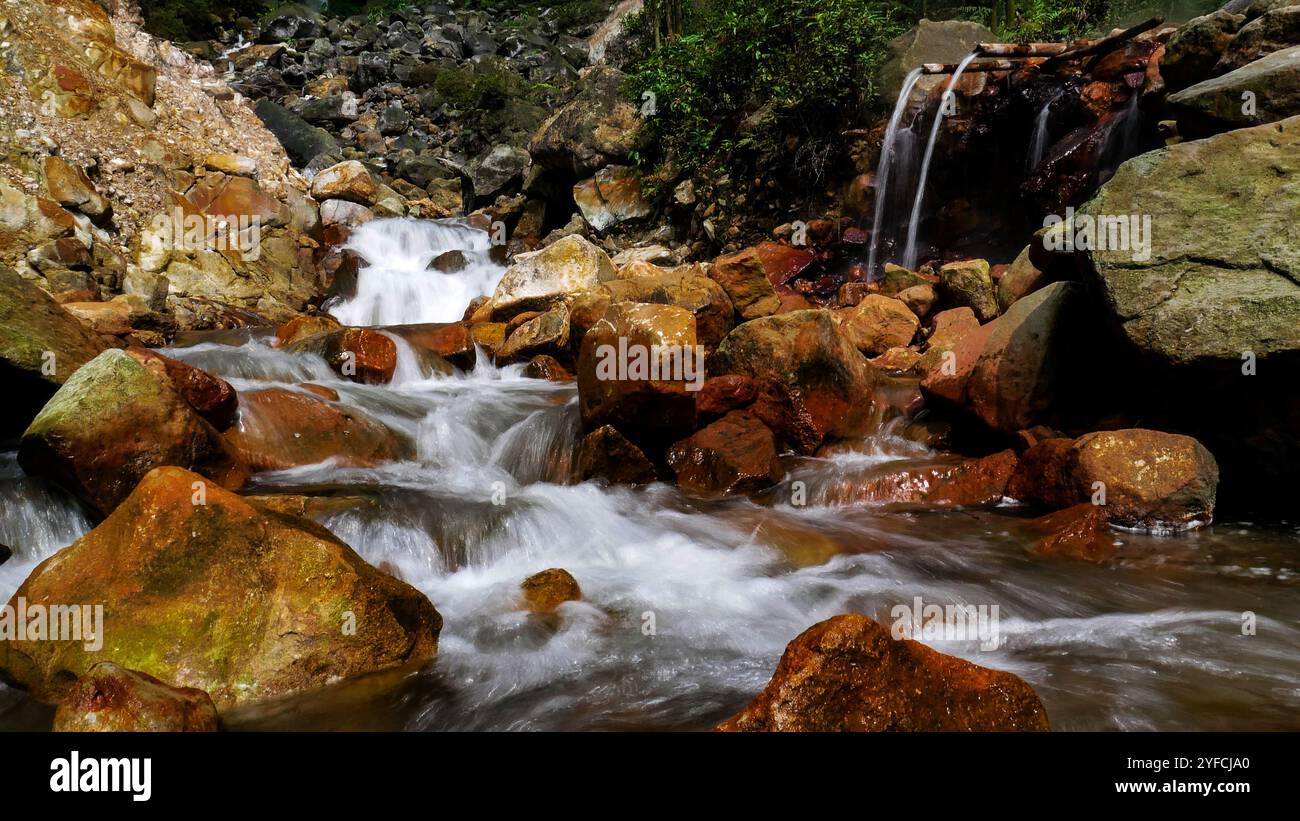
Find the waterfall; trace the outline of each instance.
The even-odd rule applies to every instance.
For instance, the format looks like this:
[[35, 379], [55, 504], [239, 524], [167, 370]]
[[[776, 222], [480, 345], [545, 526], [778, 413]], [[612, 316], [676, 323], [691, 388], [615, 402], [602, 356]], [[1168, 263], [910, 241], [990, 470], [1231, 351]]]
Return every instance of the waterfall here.
[[918, 67], [910, 72], [905, 78], [884, 136], [875, 181], [875, 199], [870, 247], [867, 270], [869, 276], [874, 276], [885, 207], [889, 179], [896, 152], [896, 142], [898, 135], [898, 126], [911, 94], [922, 73], [922, 68]]
[[972, 52], [959, 63], [947, 85], [935, 116], [923, 158], [912, 210], [909, 218], [907, 239], [902, 266], [912, 271], [916, 265], [916, 246], [917, 232], [922, 204], [924, 199], [929, 168], [940, 127], [944, 117], [944, 102], [954, 90], [964, 70], [977, 56], [977, 52]]
[[1124, 110], [1115, 118], [1107, 134], [1099, 159], [1099, 182], [1106, 182], [1124, 161], [1138, 153], [1141, 117], [1141, 113], [1138, 107], [1140, 94], [1134, 90]]
[[1051, 106], [1063, 95], [1063, 90], [1058, 90], [1050, 99], [1043, 104], [1036, 117], [1035, 128], [1031, 142], [1030, 150], [1027, 156], [1026, 173], [1032, 172], [1042, 161], [1049, 145], [1049, 137], [1048, 124]]
[[[359, 272], [356, 293], [352, 298], [332, 306], [329, 311], [342, 323], [351, 326], [374, 326], [457, 321], [461, 319], [466, 306], [474, 298], [492, 293], [504, 269], [489, 258], [490, 245], [488, 233], [460, 222], [447, 220], [433, 221], [404, 218], [374, 220], [356, 229], [346, 247], [359, 255], [364, 262]], [[466, 265], [462, 270], [449, 274], [428, 268], [430, 262], [441, 254], [453, 250], [464, 251]]]

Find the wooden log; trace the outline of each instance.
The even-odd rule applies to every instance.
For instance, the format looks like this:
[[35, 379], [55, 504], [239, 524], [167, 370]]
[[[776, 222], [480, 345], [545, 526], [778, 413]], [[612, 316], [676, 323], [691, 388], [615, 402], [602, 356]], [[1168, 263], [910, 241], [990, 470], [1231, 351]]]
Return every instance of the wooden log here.
[[[1027, 63], [1009, 59], [999, 59], [995, 60], [973, 61], [962, 72], [967, 73], [1003, 71], [1010, 71], [1021, 67]], [[922, 75], [951, 74], [955, 72], [959, 64], [953, 63], [947, 64], [930, 63], [922, 65]]]
[[1088, 56], [1106, 54], [1122, 45], [1134, 37], [1160, 26], [1165, 20], [1161, 17], [1154, 17], [1144, 22], [1124, 30], [1089, 43], [1064, 50], [1058, 54], [1048, 58], [1043, 65], [1048, 67], [1064, 61], [1077, 59]]
[[976, 49], [980, 56], [1011, 58], [1036, 57], [1047, 57], [1057, 55], [1071, 47], [1068, 43], [1026, 43], [1022, 44], [1008, 43], [979, 43]]

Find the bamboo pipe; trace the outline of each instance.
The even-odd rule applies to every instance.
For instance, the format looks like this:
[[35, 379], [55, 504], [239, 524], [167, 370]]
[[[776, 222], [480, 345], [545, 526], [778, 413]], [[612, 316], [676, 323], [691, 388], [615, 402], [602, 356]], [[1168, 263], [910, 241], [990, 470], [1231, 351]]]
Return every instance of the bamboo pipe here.
[[976, 48], [976, 52], [981, 56], [1013, 58], [1034, 57], [1047, 57], [1057, 55], [1069, 48], [1071, 44], [1063, 43], [1027, 43], [1023, 44], [1009, 43], [979, 43]]

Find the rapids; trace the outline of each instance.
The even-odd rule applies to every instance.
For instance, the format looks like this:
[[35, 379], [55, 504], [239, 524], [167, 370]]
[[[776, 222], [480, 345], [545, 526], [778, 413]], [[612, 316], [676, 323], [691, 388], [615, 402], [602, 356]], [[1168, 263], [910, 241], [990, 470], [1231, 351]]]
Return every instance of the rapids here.
[[[1039, 692], [1055, 729], [1300, 729], [1300, 581], [1296, 525], [1222, 522], [1198, 532], [1167, 538], [1117, 533], [1118, 557], [1108, 566], [1032, 558], [1023, 513], [1011, 505], [995, 510], [930, 510], [854, 502], [853, 487], [876, 472], [945, 458], [894, 434], [891, 426], [826, 458], [788, 458], [784, 483], [758, 498], [701, 503], [664, 484], [634, 489], [571, 482], [571, 454], [581, 435], [574, 386], [527, 379], [519, 366], [479, 366], [447, 377], [407, 372], [392, 386], [369, 386], [341, 380], [319, 358], [274, 350], [267, 335], [257, 334], [237, 345], [208, 341], [167, 353], [226, 377], [239, 391], [311, 381], [337, 389], [342, 403], [369, 412], [415, 443], [416, 459], [369, 469], [344, 468], [328, 463], [258, 475], [248, 492], [330, 496], [318, 519], [372, 563], [395, 573], [427, 594], [445, 619], [437, 661], [396, 689], [354, 698], [326, 691], [228, 717], [235, 728], [508, 729], [706, 729], [743, 706], [766, 684], [787, 642], [821, 619], [852, 610], [890, 624], [892, 607], [920, 598], [940, 604], [998, 605], [1000, 644], [987, 652], [972, 641], [928, 641], [936, 649], [1021, 675]], [[429, 259], [455, 241], [477, 254], [487, 241], [458, 226], [404, 222], [359, 232], [356, 245], [371, 263], [361, 273], [357, 297], [335, 310], [348, 321], [389, 323], [448, 318], [502, 273], [488, 259], [456, 276], [423, 271]], [[0, 571], [0, 595], [6, 601], [34, 566], [92, 526], [69, 497], [22, 474], [11, 453], [0, 459], [0, 540], [16, 550]], [[576, 577], [585, 595], [548, 619], [518, 610], [518, 585], [526, 575], [561, 566]], [[16, 691], [0, 689], [0, 728], [48, 726], [49, 714]], [[1242, 613], [1257, 616], [1257, 635], [1242, 636]]]

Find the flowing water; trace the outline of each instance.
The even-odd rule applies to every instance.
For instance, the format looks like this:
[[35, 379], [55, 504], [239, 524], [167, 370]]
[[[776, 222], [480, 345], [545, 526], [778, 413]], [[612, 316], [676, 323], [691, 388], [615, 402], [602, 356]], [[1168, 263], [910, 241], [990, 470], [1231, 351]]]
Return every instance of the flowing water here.
[[[742, 706], [766, 684], [786, 643], [814, 623], [841, 612], [860, 611], [889, 624], [893, 608], [921, 597], [926, 604], [998, 605], [998, 647], [982, 651], [978, 641], [928, 641], [934, 648], [1017, 674], [1033, 684], [1057, 729], [1300, 729], [1300, 533], [1295, 526], [1224, 522], [1174, 539], [1116, 533], [1117, 560], [1105, 566], [1031, 557], [1024, 513], [1011, 506], [989, 511], [929, 510], [858, 502], [863, 479], [901, 466], [930, 464], [946, 458], [895, 435], [891, 426], [826, 458], [789, 458], [784, 483], [760, 498], [701, 503], [662, 483], [633, 490], [570, 482], [573, 449], [581, 434], [574, 386], [527, 379], [517, 365], [429, 378], [413, 372], [389, 387], [343, 382], [313, 355], [283, 353], [259, 336], [234, 346], [207, 342], [170, 353], [228, 378], [240, 390], [313, 381], [337, 389], [341, 402], [378, 417], [415, 444], [415, 459], [364, 470], [323, 464], [258, 475], [250, 492], [327, 496], [317, 518], [365, 557], [425, 592], [445, 619], [437, 660], [396, 687], [354, 698], [328, 692], [243, 712], [229, 721], [240, 728], [521, 729], [706, 729]], [[8, 597], [36, 563], [90, 527], [69, 498], [21, 474], [11, 455], [0, 461], [0, 539], [18, 551], [0, 570], [0, 596]], [[421, 306], [395, 305], [366, 278], [391, 275], [394, 260], [417, 261], [435, 252], [448, 227], [407, 225], [387, 237], [428, 236], [431, 247], [368, 247], [386, 266], [363, 270], [357, 300], [339, 309], [345, 314], [367, 298], [372, 316], [405, 318]], [[564, 567], [579, 581], [585, 597], [547, 618], [520, 612], [517, 589], [522, 578], [549, 567]], [[16, 691], [0, 691], [0, 727], [48, 725], [48, 718]], [[443, 306], [480, 287], [425, 273], [451, 295], [419, 282], [414, 261], [400, 282]], [[1256, 614], [1256, 635], [1242, 635], [1242, 613]]]
[[[922, 75], [923, 68], [917, 66], [905, 78], [884, 135], [875, 180], [875, 193], [873, 220], [867, 270], [871, 276], [875, 276], [877, 258], [887, 205], [890, 180], [895, 166], [906, 167], [900, 155], [900, 123], [903, 115], [908, 106], [912, 91]], [[904, 129], [903, 133], [910, 137], [910, 131]]]
[[1045, 156], [1050, 143], [1049, 121], [1051, 113], [1051, 106], [1064, 94], [1064, 90], [1059, 90], [1042, 105], [1035, 119], [1035, 128], [1031, 140], [1030, 150], [1027, 156], [1025, 172], [1030, 174], [1042, 161]]
[[940, 128], [945, 117], [945, 110], [951, 100], [956, 101], [952, 95], [960, 78], [968, 65], [978, 56], [978, 52], [972, 52], [959, 63], [947, 85], [933, 121], [929, 137], [921, 163], [914, 201], [909, 219], [906, 243], [901, 265], [908, 270], [915, 270], [917, 263], [917, 237], [930, 165]]

